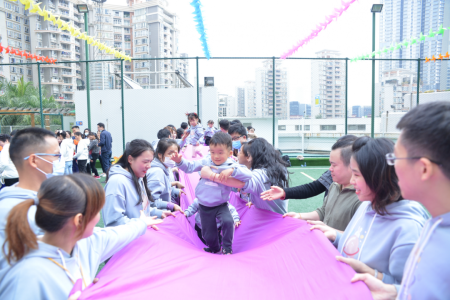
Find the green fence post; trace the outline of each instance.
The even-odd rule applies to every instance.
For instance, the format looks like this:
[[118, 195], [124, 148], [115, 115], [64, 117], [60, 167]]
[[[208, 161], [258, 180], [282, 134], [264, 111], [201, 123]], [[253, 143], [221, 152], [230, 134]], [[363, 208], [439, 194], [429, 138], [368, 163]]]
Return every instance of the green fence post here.
[[[418, 59], [418, 63], [417, 76], [417, 107], [419, 104], [419, 100], [420, 84], [420, 65], [421, 61], [419, 57]], [[413, 107], [409, 108], [412, 109], [412, 108]], [[412, 95], [412, 90], [411, 93]]]
[[347, 96], [348, 96], [347, 92], [348, 84], [348, 58], [346, 58], [345, 63], [345, 135], [347, 135], [348, 131], [348, 101]]
[[63, 115], [63, 114], [60, 115], [61, 119], [61, 130], [64, 130]]
[[[86, 66], [86, 80], [87, 100], [87, 107], [88, 127], [91, 131], [91, 121], [90, 102], [90, 87], [89, 68], [89, 48], [87, 40], [85, 42], [85, 46]], [[87, 35], [88, 33], [88, 15], [85, 11], [84, 15], [85, 23], [85, 31]]]
[[121, 59], [121, 95], [122, 113], [122, 129], [123, 147], [124, 152], [125, 150], [125, 144], [126, 146], [125, 139], [125, 125], [124, 106], [124, 84], [123, 75], [124, 77], [123, 70], [123, 63], [124, 61], [125, 60]]
[[[371, 137], [374, 138], [374, 121], [375, 115], [374, 117], [375, 111], [375, 60], [373, 56], [372, 59], [372, 98], [371, 117]], [[375, 22], [376, 18], [375, 17], [375, 13], [373, 13], [373, 25], [372, 44], [372, 54], [375, 50]]]
[[276, 110], [275, 99], [275, 59], [274, 55], [272, 59], [273, 63], [272, 67], [273, 77], [273, 100], [272, 98], [273, 106], [273, 145], [275, 148], [275, 114]]
[[200, 118], [199, 109], [199, 68], [198, 61], [199, 63], [198, 57], [197, 55], [196, 60], [196, 68], [197, 84], [197, 114]]
[[37, 62], [38, 74], [38, 79], [39, 91], [40, 109], [40, 110], [41, 128], [45, 128], [43, 112], [43, 102], [42, 97], [41, 80], [40, 64], [41, 63]]

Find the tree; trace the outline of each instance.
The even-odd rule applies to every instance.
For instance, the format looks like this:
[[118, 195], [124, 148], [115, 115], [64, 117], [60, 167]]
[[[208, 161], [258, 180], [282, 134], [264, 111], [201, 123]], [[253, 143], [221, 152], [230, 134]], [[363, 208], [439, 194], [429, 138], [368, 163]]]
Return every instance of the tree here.
[[[19, 108], [40, 108], [39, 89], [33, 86], [32, 82], [24, 82], [24, 78], [22, 76], [17, 84], [5, 81], [0, 81], [0, 89], [3, 93], [0, 97], [0, 107]], [[20, 125], [27, 126], [31, 125], [31, 115], [0, 115], [0, 125]], [[50, 98], [45, 97], [45, 88], [42, 89], [42, 96], [43, 108], [60, 108], [60, 104], [56, 102], [52, 95]], [[36, 125], [40, 125], [40, 118], [36, 118]]]
[[322, 119], [322, 115], [320, 114], [319, 114], [314, 117], [317, 119]]

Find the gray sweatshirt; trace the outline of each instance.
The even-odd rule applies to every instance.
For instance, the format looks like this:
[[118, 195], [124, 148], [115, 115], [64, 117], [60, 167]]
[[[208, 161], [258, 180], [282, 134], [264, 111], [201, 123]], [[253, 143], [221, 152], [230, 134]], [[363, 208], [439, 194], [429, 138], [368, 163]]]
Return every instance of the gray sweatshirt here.
[[[178, 168], [186, 173], [191, 173], [200, 171], [205, 166], [217, 166], [219, 170], [213, 169], [211, 170], [215, 173], [220, 173], [224, 170], [234, 168], [232, 175], [233, 178], [241, 181], [246, 182], [252, 178], [252, 173], [246, 166], [240, 165], [231, 159], [229, 157], [222, 165], [218, 166], [214, 164], [209, 156], [201, 160], [193, 161], [188, 161], [184, 159], [179, 163], [177, 165]], [[229, 195], [232, 190], [232, 188], [217, 182], [210, 181], [209, 179], [201, 178], [195, 190], [195, 194], [200, 204], [209, 207], [214, 207], [229, 201]]]
[[92, 153], [90, 154], [99, 154], [100, 150], [100, 147], [98, 145], [98, 140], [96, 139], [92, 140], [91, 139], [88, 147], [88, 151]]

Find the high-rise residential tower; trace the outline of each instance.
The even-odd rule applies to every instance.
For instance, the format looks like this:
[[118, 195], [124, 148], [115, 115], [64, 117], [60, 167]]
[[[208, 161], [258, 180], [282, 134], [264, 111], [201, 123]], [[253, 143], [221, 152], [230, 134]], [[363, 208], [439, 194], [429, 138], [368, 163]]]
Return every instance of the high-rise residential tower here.
[[[312, 118], [341, 118], [345, 117], [345, 110], [344, 106], [345, 102], [345, 61], [341, 60], [331, 60], [313, 60], [311, 63], [311, 110]], [[317, 58], [337, 58], [340, 56], [340, 52], [332, 50], [324, 50], [316, 52]]]
[[[421, 32], [426, 36], [431, 30], [435, 32], [441, 24], [445, 27], [450, 27], [450, 0], [413, 0], [409, 1], [399, 0], [380, 0], [384, 6], [380, 15], [379, 28], [379, 45], [380, 49], [402, 42], [407, 41], [412, 37], [420, 37]], [[395, 58], [412, 59], [429, 57], [450, 51], [450, 33], [447, 29], [443, 35], [437, 35], [432, 38], [428, 38], [424, 41], [390, 52], [384, 53], [381, 58]], [[421, 86], [421, 91], [434, 90], [444, 90], [450, 88], [450, 65], [448, 61], [443, 60], [441, 61], [437, 60], [433, 63], [422, 63], [420, 72]], [[379, 77], [381, 78], [384, 73], [392, 70], [401, 69], [406, 69], [417, 73], [417, 62], [413, 61], [380, 61], [380, 70]]]

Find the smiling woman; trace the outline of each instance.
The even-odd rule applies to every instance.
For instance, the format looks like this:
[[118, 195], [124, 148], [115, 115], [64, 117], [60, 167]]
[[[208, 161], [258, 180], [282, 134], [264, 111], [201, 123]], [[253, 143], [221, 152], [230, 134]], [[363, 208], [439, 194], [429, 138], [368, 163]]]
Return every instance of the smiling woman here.
[[146, 216], [156, 216], [163, 218], [173, 213], [163, 211], [157, 208], [154, 202], [150, 191], [147, 186], [146, 172], [150, 169], [154, 156], [154, 150], [150, 143], [144, 140], [136, 139], [129, 143], [120, 159], [114, 166], [110, 168], [106, 179], [107, 183], [105, 187], [106, 199], [106, 203], [103, 211], [103, 215], [105, 226], [115, 226], [128, 223], [131, 218], [140, 218], [140, 211], [143, 210]]

